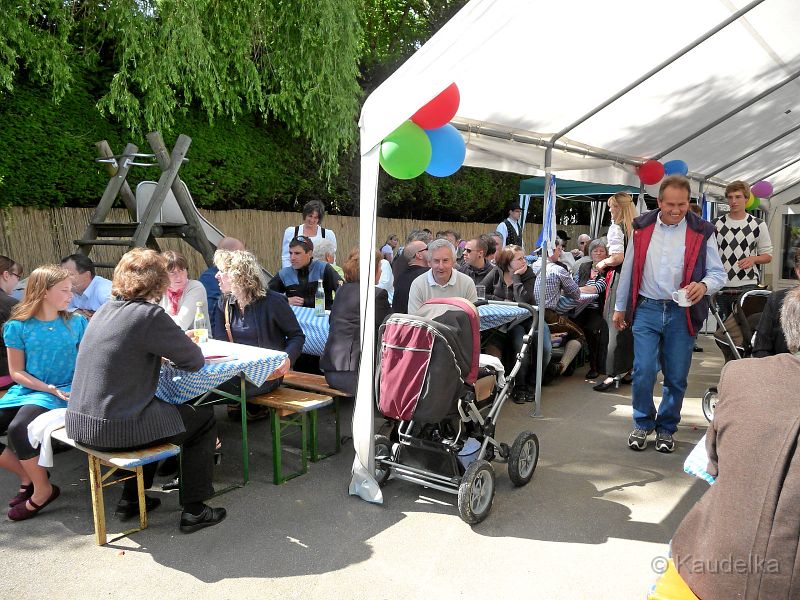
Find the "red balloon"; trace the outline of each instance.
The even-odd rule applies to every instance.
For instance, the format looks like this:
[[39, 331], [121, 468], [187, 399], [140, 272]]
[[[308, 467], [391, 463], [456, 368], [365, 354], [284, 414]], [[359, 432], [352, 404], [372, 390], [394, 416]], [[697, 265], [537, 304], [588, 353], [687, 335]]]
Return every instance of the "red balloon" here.
[[460, 94], [458, 88], [455, 83], [453, 83], [421, 108], [411, 117], [411, 121], [424, 129], [435, 129], [441, 127], [450, 122], [457, 112], [460, 100]]
[[642, 183], [646, 185], [652, 185], [658, 183], [664, 176], [665, 172], [663, 164], [655, 160], [648, 160], [637, 168], [637, 173]]

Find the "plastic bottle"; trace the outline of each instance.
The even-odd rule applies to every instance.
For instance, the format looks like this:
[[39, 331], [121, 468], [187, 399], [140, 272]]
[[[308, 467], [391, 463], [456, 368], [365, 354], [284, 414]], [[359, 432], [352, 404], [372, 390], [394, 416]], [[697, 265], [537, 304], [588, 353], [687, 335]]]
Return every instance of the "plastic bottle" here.
[[323, 280], [319, 278], [315, 295], [315, 316], [325, 316], [325, 294], [323, 284]]
[[196, 311], [194, 321], [194, 336], [198, 343], [204, 343], [208, 341], [208, 327], [205, 316], [203, 312], [203, 302], [199, 301], [196, 304]]

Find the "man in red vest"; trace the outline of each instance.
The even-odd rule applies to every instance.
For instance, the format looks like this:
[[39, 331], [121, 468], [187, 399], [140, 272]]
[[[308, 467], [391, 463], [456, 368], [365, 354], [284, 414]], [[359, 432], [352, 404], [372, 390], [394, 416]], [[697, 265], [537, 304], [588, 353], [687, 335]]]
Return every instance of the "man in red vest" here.
[[[721, 289], [727, 280], [718, 251], [713, 225], [689, 211], [691, 190], [689, 180], [682, 176], [675, 175], [664, 178], [659, 189], [658, 208], [636, 218], [633, 222], [633, 243], [628, 245], [616, 298], [613, 320], [618, 330], [632, 325], [634, 340], [634, 361], [632, 399], [634, 428], [628, 436], [628, 446], [635, 450], [645, 450], [649, 433], [656, 432], [656, 450], [667, 453], [674, 451], [674, 437], [679, 421], [696, 335], [708, 314], [709, 297]], [[653, 389], [659, 369], [663, 372], [664, 379], [661, 404], [656, 412], [653, 397]]]

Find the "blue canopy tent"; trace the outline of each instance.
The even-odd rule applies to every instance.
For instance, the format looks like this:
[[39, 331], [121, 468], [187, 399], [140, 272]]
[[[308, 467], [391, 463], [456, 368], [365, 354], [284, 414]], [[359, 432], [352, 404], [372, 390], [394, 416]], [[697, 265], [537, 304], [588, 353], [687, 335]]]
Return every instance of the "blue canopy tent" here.
[[[627, 192], [632, 195], [639, 193], [640, 189], [634, 186], [622, 184], [604, 184], [563, 179], [558, 179], [557, 197], [566, 198], [585, 198], [589, 202], [593, 196], [610, 196], [621, 191]], [[530, 198], [544, 196], [546, 177], [531, 177], [521, 181], [519, 190], [520, 204], [524, 208], [523, 225], [526, 219]], [[605, 202], [593, 202], [591, 206], [590, 229], [590, 234], [593, 239], [599, 236], [606, 207]]]

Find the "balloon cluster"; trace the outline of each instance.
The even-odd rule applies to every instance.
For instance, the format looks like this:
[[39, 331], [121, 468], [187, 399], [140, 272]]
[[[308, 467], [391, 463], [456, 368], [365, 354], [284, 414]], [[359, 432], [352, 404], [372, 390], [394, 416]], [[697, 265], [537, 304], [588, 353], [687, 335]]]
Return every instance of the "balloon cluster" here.
[[686, 162], [682, 160], [672, 160], [663, 164], [656, 160], [648, 160], [641, 164], [636, 170], [641, 182], [647, 185], [653, 185], [659, 182], [664, 176], [675, 175], [680, 175], [687, 176], [689, 168]]
[[379, 161], [384, 170], [390, 175], [398, 179], [411, 179], [425, 172], [437, 177], [446, 177], [456, 172], [464, 162], [466, 151], [465, 144], [460, 132], [448, 122], [456, 115], [460, 100], [460, 93], [454, 82], [415, 113], [410, 119], [399, 126], [382, 141], [379, 156]]

